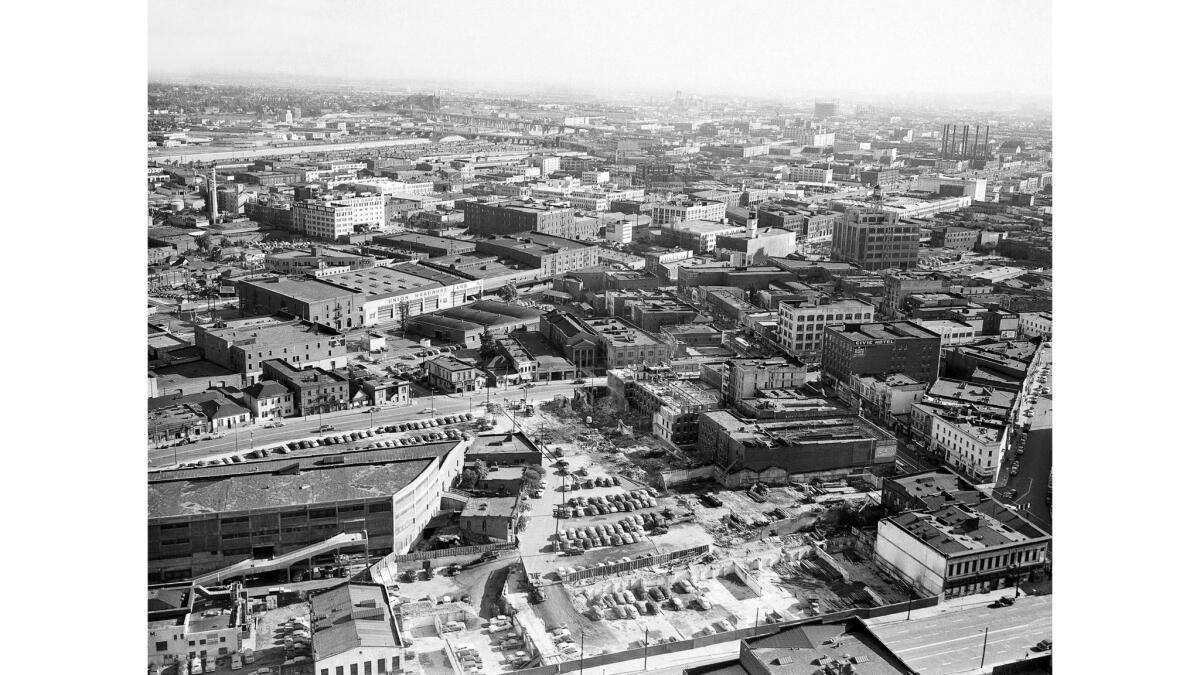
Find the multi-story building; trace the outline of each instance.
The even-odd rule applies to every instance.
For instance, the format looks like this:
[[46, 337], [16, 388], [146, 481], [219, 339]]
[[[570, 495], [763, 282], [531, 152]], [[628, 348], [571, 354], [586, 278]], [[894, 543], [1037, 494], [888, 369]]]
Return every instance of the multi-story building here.
[[783, 138], [796, 141], [799, 145], [823, 148], [834, 146], [836, 139], [836, 133], [827, 130], [822, 126], [807, 122], [798, 126], [788, 127], [783, 130]]
[[913, 224], [899, 222], [898, 214], [890, 211], [849, 209], [834, 225], [831, 258], [835, 261], [853, 262], [868, 271], [916, 268], [918, 260], [919, 238], [919, 227]]
[[263, 361], [263, 379], [279, 383], [290, 393], [296, 414], [304, 416], [343, 409], [348, 405], [351, 395], [349, 381], [337, 373], [317, 367], [297, 368], [279, 358]]
[[295, 410], [294, 399], [291, 391], [278, 382], [264, 380], [255, 384], [243, 391], [243, 398], [255, 421], [260, 421], [292, 416]]
[[481, 385], [485, 375], [473, 365], [452, 356], [441, 356], [425, 363], [425, 369], [429, 376], [430, 384], [435, 389], [444, 393], [459, 393], [476, 391]]
[[669, 362], [673, 355], [674, 348], [672, 344], [639, 329], [625, 320], [617, 318], [596, 318], [583, 321], [599, 339], [603, 363], [608, 369], [619, 368], [634, 364]]
[[745, 486], [759, 481], [779, 485], [795, 479], [804, 480], [816, 477], [831, 478], [890, 465], [895, 461], [896, 441], [894, 437], [864, 419], [846, 411], [843, 415], [781, 420], [749, 420], [740, 418], [725, 409], [700, 413], [697, 450], [707, 455], [721, 470], [720, 480], [728, 487]]
[[836, 212], [792, 201], [786, 201], [758, 207], [757, 212], [760, 227], [784, 228], [796, 232], [796, 244], [802, 251], [807, 245], [832, 240], [834, 223], [840, 218]]
[[947, 463], [980, 480], [994, 480], [1002, 459], [1002, 452], [1007, 436], [1007, 424], [1018, 394], [1010, 390], [979, 383], [947, 379], [939, 379], [930, 384], [923, 396], [911, 406], [909, 429], [914, 444], [923, 446], [946, 459]]
[[783, 358], [770, 359], [731, 359], [725, 362], [719, 370], [721, 377], [721, 389], [724, 401], [729, 406], [743, 399], [754, 397], [763, 390], [801, 387], [812, 378], [807, 366], [794, 364]]
[[296, 368], [321, 367], [331, 369], [343, 367], [347, 362], [345, 337], [337, 331], [302, 320], [289, 320], [268, 316], [233, 320], [210, 326], [196, 325], [195, 330], [195, 344], [204, 360], [217, 364], [242, 376], [246, 384], [254, 384], [263, 376], [263, 362], [278, 358]]
[[561, 169], [561, 157], [551, 155], [549, 156], [538, 156], [530, 158], [530, 163], [534, 166], [538, 167], [541, 171], [541, 177], [547, 177]]
[[858, 299], [846, 299], [822, 304], [810, 304], [802, 302], [784, 301], [779, 303], [779, 343], [790, 355], [809, 361], [815, 361], [820, 355], [826, 326], [848, 323], [874, 322], [875, 316], [875, 306]]
[[825, 167], [809, 166], [805, 167], [799, 166], [793, 166], [787, 168], [787, 179], [791, 181], [802, 182], [828, 184], [833, 182], [833, 169]]
[[397, 195], [420, 196], [434, 194], [434, 185], [432, 181], [398, 181], [385, 178], [365, 178], [349, 183], [350, 188], [357, 192], [364, 192], [379, 195], [390, 196]]
[[673, 222], [702, 221], [720, 222], [725, 216], [726, 206], [725, 202], [697, 200], [686, 198], [677, 198], [664, 202], [655, 202], [651, 204], [651, 226], [659, 226]]
[[329, 200], [313, 199], [296, 202], [293, 206], [293, 229], [311, 237], [334, 240], [362, 231], [384, 228], [386, 224], [385, 205], [387, 197], [381, 195], [371, 196], [345, 197]]
[[1000, 503], [990, 499], [973, 506], [954, 502], [923, 512], [912, 511], [881, 520], [878, 525], [874, 554], [876, 563], [893, 575], [925, 593], [946, 598], [991, 591], [1018, 583], [1043, 571], [1051, 537]]
[[909, 295], [922, 293], [939, 292], [948, 288], [950, 282], [941, 274], [933, 272], [923, 272], [911, 271], [888, 273], [884, 275], [884, 297], [882, 307], [884, 316], [888, 318], [898, 318], [902, 317], [906, 299]]
[[878, 185], [890, 186], [899, 182], [900, 178], [899, 170], [890, 168], [882, 168], [878, 169], [864, 169], [859, 172], [859, 181], [864, 184], [873, 186]]
[[481, 236], [536, 232], [557, 236], [564, 236], [565, 232], [574, 222], [574, 210], [566, 205], [557, 205], [529, 200], [506, 200], [493, 202], [481, 201], [467, 201], [462, 203], [464, 214], [464, 223], [469, 233]]
[[251, 220], [258, 223], [260, 227], [295, 231], [293, 224], [293, 200], [280, 195], [274, 195], [260, 194], [256, 197], [250, 198], [244, 203], [244, 213]]
[[[290, 578], [292, 570], [305, 570], [311, 559], [327, 555], [330, 561], [336, 549], [369, 550], [372, 556], [407, 552], [440, 508], [441, 498], [462, 471], [467, 441], [457, 441], [407, 447], [402, 451], [392, 448], [347, 452], [321, 450], [276, 460], [158, 472], [149, 476], [149, 577], [151, 582], [196, 578], [257, 557], [260, 563], [254, 573], [280, 571]], [[289, 559], [289, 554], [316, 545], [324, 550]], [[367, 538], [345, 536], [366, 532]]]
[[719, 256], [749, 264], [772, 257], [784, 257], [797, 251], [797, 235], [795, 231], [782, 228], [760, 228], [756, 218], [749, 218], [744, 232], [716, 236], [715, 249]]
[[598, 248], [572, 240], [538, 233], [527, 232], [520, 235], [506, 235], [477, 240], [476, 245], [477, 252], [493, 255], [520, 263], [538, 269], [541, 277], [549, 277], [598, 264]]
[[732, 235], [747, 230], [744, 226], [711, 220], [693, 220], [680, 222], [668, 221], [662, 228], [662, 239], [664, 244], [668, 246], [676, 246], [690, 250], [696, 253], [705, 253], [712, 252], [716, 247], [718, 237], [725, 235]]
[[977, 229], [955, 226], [932, 227], [930, 234], [930, 246], [969, 251], [974, 248], [979, 239], [979, 230]]
[[357, 255], [336, 250], [313, 246], [308, 250], [286, 250], [266, 255], [264, 259], [268, 270], [285, 275], [310, 274], [317, 277], [350, 269], [361, 269], [375, 266], [375, 259], [370, 256]]
[[669, 367], [640, 365], [622, 369], [609, 369], [610, 389], [622, 392], [629, 407], [628, 414], [623, 416], [625, 422], [637, 428], [650, 430], [653, 435], [682, 448], [690, 448], [698, 442], [699, 413], [720, 409], [721, 399], [719, 390], [694, 377], [681, 377]]
[[300, 319], [340, 331], [361, 326], [362, 305], [365, 298], [364, 294], [321, 280], [295, 277], [266, 276], [238, 281], [236, 285], [240, 308], [243, 313], [267, 314], [278, 312], [285, 312]]
[[235, 582], [224, 588], [205, 588], [190, 584], [157, 586], [148, 590], [148, 663], [159, 668], [178, 665], [179, 672], [187, 672], [190, 663], [198, 659], [202, 667], [216, 669], [217, 660], [233, 653], [253, 650], [258, 647], [254, 622], [249, 609], [248, 594], [240, 583]]
[[887, 429], [895, 429], [898, 418], [911, 413], [913, 404], [921, 399], [929, 383], [919, 382], [904, 374], [894, 374], [885, 377], [865, 376], [852, 376], [848, 382], [837, 382], [837, 396], [852, 407], [862, 411], [872, 419], [877, 420]]
[[822, 367], [825, 378], [833, 382], [848, 382], [852, 376], [867, 375], [881, 377], [901, 373], [919, 382], [933, 382], [938, 377], [941, 337], [936, 333], [910, 322], [892, 322], [888, 323], [846, 323], [841, 325], [827, 326], [822, 345]]
[[1032, 337], [1047, 336], [1052, 334], [1052, 312], [1026, 312], [1019, 314], [1019, 331], [1022, 336], [1032, 338]]

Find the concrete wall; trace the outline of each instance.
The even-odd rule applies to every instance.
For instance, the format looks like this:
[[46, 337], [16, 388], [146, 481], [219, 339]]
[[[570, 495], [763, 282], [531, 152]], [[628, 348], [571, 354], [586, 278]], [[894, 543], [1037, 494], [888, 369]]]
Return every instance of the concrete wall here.
[[883, 568], [907, 582], [912, 583], [930, 595], [938, 595], [942, 594], [946, 570], [946, 562], [945, 558], [895, 525], [885, 519], [879, 522], [875, 550], [875, 559]]

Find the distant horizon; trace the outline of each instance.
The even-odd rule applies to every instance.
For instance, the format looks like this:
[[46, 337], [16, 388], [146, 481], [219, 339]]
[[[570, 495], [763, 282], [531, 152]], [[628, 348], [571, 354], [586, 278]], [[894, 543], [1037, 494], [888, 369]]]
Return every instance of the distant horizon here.
[[284, 89], [297, 88], [347, 88], [368, 91], [390, 91], [403, 90], [431, 94], [440, 89], [449, 89], [461, 94], [469, 90], [481, 90], [500, 95], [529, 96], [539, 93], [574, 94], [599, 98], [614, 94], [653, 98], [672, 98], [678, 90], [685, 97], [693, 96], [715, 100], [747, 100], [784, 105], [797, 105], [820, 99], [837, 99], [844, 104], [876, 104], [890, 100], [898, 100], [905, 105], [936, 107], [1017, 106], [1051, 109], [1051, 96], [1021, 95], [1003, 91], [950, 94], [933, 91], [885, 92], [829, 91], [790, 95], [780, 94], [729, 93], [649, 87], [588, 86], [575, 82], [502, 83], [438, 78], [340, 78], [336, 76], [316, 76], [284, 72], [214, 72], [188, 73], [151, 73], [147, 85], [161, 84], [220, 86], [244, 86], [249, 85]]
[[157, 0], [149, 5], [149, 79], [249, 80], [278, 78], [317, 82], [378, 83], [392, 88], [428, 84], [496, 90], [558, 88], [601, 95], [616, 92], [668, 96], [677, 90], [701, 96], [782, 100], [834, 97], [864, 101], [924, 97], [944, 101], [991, 101], [1048, 106], [1051, 100], [1051, 3], [1040, 0], [912, 0], [904, 3], [876, 0], [851, 5], [827, 0], [750, 0], [735, 7], [716, 2], [665, 0], [615, 10], [570, 0], [526, 0], [514, 6], [463, 0], [451, 7], [374, 0], [260, 0], [253, 3], [213, 0], [200, 6], [175, 0]]

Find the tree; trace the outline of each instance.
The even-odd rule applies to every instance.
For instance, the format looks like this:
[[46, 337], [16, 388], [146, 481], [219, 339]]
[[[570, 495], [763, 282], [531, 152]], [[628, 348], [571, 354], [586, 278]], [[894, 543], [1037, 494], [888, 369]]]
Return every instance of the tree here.
[[[544, 475], [545, 471], [543, 468], [541, 473], [535, 470], [534, 467], [528, 467], [523, 474], [523, 484], [526, 491], [531, 491], [536, 490]], [[540, 466], [536, 468], [542, 468]]]
[[498, 355], [498, 349], [496, 345], [495, 339], [486, 325], [480, 339], [481, 344], [480, 351], [480, 357], [486, 360]]

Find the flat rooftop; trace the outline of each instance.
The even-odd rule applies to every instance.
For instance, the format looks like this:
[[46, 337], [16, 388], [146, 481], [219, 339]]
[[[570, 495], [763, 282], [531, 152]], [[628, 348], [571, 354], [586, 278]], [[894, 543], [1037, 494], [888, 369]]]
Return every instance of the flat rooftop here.
[[880, 340], [889, 340], [919, 338], [940, 338], [939, 334], [909, 321], [901, 321], [888, 323], [862, 323], [858, 324], [850, 323], [840, 326], [829, 327], [828, 330], [838, 333], [855, 342], [864, 342]]
[[338, 334], [331, 329], [323, 329], [319, 326], [299, 320], [284, 320], [273, 317], [260, 317], [252, 319], [228, 321], [222, 329], [211, 326], [203, 328], [209, 334], [240, 345], [254, 344], [263, 346], [276, 345], [290, 345], [300, 340], [309, 339], [335, 338]]
[[814, 442], [846, 441], [866, 439], [885, 440], [891, 436], [847, 411], [844, 416], [819, 417], [796, 419], [774, 420], [742, 420], [725, 409], [705, 413], [724, 428], [730, 437], [748, 447], [785, 447]]
[[1016, 397], [1016, 393], [1002, 389], [950, 379], [940, 378], [929, 386], [926, 393], [928, 397], [939, 399], [968, 402], [976, 405], [994, 407], [1006, 411], [1012, 407]]
[[[432, 280], [425, 274], [419, 275], [410, 270], [416, 266], [405, 266], [404, 269], [393, 267], [376, 267], [350, 271], [323, 277], [324, 280], [366, 295], [371, 299], [411, 293], [443, 287], [444, 283]], [[455, 282], [462, 283], [461, 279], [450, 277], [444, 273], [440, 273]], [[434, 270], [428, 270], [429, 273], [438, 273]]]
[[[944, 556], [972, 553], [1049, 536], [991, 499], [974, 506], [958, 503], [947, 503], [929, 512], [906, 512], [888, 519], [893, 524]], [[1001, 511], [1009, 517], [995, 518]]]
[[411, 483], [427, 468], [438, 459], [413, 460], [384, 464], [321, 467], [295, 473], [278, 473], [228, 476], [214, 480], [182, 480], [149, 484], [149, 519], [319, 504], [348, 500], [389, 498]]
[[349, 290], [320, 280], [303, 277], [281, 277], [263, 279], [243, 280], [241, 283], [291, 297], [304, 302], [318, 302], [349, 297], [353, 293]]
[[[457, 441], [358, 451], [334, 450], [324, 446], [294, 453], [284, 458], [205, 467], [156, 471], [148, 474], [150, 518], [196, 515], [221, 511], [314, 503], [329, 500], [367, 498], [381, 495], [389, 488], [406, 485], [432, 461], [437, 461], [456, 446]], [[395, 468], [385, 472], [376, 480], [375, 471], [388, 466]], [[340, 469], [340, 474], [323, 472]]]
[[660, 342], [649, 334], [627, 322], [609, 317], [586, 319], [583, 321], [598, 334], [607, 337], [614, 346], [623, 347], [634, 345], [642, 345], [647, 346], [660, 344]]
[[517, 509], [518, 497], [494, 497], [490, 498], [469, 498], [463, 507], [462, 516], [491, 517], [512, 517]]
[[521, 434], [506, 434], [484, 434], [475, 438], [466, 453], [468, 457], [472, 454], [525, 454], [537, 452], [536, 448]]

